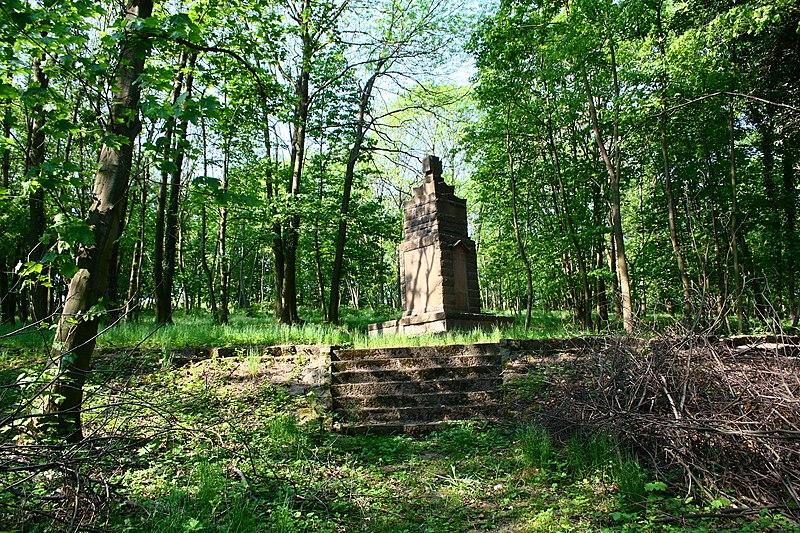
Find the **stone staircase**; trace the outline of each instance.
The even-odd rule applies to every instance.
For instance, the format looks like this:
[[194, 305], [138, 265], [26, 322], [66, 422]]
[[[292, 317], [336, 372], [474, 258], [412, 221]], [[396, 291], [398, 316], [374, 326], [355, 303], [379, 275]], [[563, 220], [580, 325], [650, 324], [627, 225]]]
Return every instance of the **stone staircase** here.
[[496, 419], [500, 413], [502, 400], [501, 355], [497, 344], [346, 350], [333, 351], [331, 366], [331, 395], [338, 428], [342, 431], [353, 434], [378, 433], [415, 433], [433, 429], [448, 421], [471, 419]]

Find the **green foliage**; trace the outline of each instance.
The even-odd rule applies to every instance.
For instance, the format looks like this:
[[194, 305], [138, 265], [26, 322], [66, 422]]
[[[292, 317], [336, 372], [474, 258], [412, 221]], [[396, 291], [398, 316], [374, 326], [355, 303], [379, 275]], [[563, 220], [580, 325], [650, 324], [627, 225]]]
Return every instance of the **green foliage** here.
[[257, 513], [255, 504], [247, 496], [245, 489], [238, 484], [230, 482], [226, 477], [220, 465], [204, 462], [197, 463], [181, 488], [174, 486], [160, 498], [143, 502], [148, 509], [151, 518], [136, 526], [155, 531], [182, 533], [197, 531], [231, 531], [252, 532], [261, 530], [261, 519]]
[[[532, 264], [533, 300], [537, 305], [572, 307], [576, 322], [586, 327], [599, 317], [586, 314], [602, 303], [596, 295], [612, 285], [616, 272], [608, 265], [610, 184], [587, 109], [590, 96], [599, 110], [598, 131], [621, 178], [621, 216], [634, 295], [640, 307], [676, 315], [684, 299], [681, 274], [685, 274], [694, 308], [703, 321], [714, 322], [714, 308], [708, 297], [727, 302], [728, 308], [754, 306], [759, 299], [771, 301], [774, 309], [749, 315], [784, 314], [787, 307], [773, 304], [792, 291], [775, 259], [783, 254], [796, 256], [795, 212], [784, 203], [787, 193], [796, 204], [796, 186], [783, 184], [796, 181], [796, 172], [779, 169], [778, 159], [793, 164], [795, 153], [778, 149], [796, 136], [796, 111], [784, 107], [796, 98], [800, 11], [790, 2], [747, 1], [735, 5], [688, 2], [643, 3], [636, 1], [606, 2], [587, 0], [569, 3], [503, 2], [482, 21], [469, 44], [478, 68], [475, 91], [476, 116], [465, 137], [469, 157], [475, 168], [470, 195], [480, 214], [476, 224], [482, 234], [482, 282], [489, 287], [509, 287], [508, 296], [524, 299], [525, 276], [519, 248], [523, 247]], [[725, 281], [708, 267], [712, 263], [726, 272], [727, 284], [741, 277], [744, 293], [732, 297]], [[747, 329], [748, 324], [735, 324], [726, 317], [718, 327]], [[517, 186], [517, 211], [512, 210], [511, 179]], [[728, 227], [735, 220], [761, 220], [758, 224]], [[732, 239], [741, 240], [749, 251], [734, 250]], [[747, 97], [754, 94], [770, 94], [768, 102]], [[768, 326], [776, 317], [757, 317]], [[767, 205], [772, 214], [766, 219], [760, 215]], [[678, 264], [678, 247], [685, 264]], [[736, 261], [742, 270], [731, 273]]]
[[538, 425], [532, 425], [521, 430], [518, 435], [524, 464], [530, 467], [545, 468], [551, 459], [553, 454], [553, 445], [549, 433], [542, 427]]
[[577, 475], [585, 476], [593, 472], [610, 473], [615, 462], [616, 456], [616, 448], [613, 442], [608, 436], [601, 434], [593, 434], [588, 436], [577, 434], [570, 437], [564, 452], [566, 459], [566, 467]]
[[666, 485], [660, 482], [647, 483], [648, 479], [648, 474], [635, 458], [625, 458], [614, 465], [613, 476], [621, 494], [628, 502], [635, 504], [645, 502], [648, 493], [660, 492], [666, 490]]

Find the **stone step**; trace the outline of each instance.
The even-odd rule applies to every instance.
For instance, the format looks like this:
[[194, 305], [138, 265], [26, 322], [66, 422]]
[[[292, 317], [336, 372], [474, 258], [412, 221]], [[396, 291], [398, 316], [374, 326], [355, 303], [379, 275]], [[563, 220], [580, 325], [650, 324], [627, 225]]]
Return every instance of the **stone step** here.
[[499, 403], [488, 403], [479, 405], [436, 406], [420, 407], [373, 408], [367, 407], [344, 413], [348, 421], [374, 424], [379, 423], [433, 422], [438, 421], [468, 420], [479, 418], [493, 418], [497, 417], [502, 407]]
[[441, 421], [434, 422], [418, 422], [396, 423], [368, 424], [360, 423], [341, 423], [333, 428], [342, 433], [349, 435], [396, 435], [400, 434], [415, 435], [420, 435], [445, 428], [449, 422]]
[[395, 381], [427, 381], [450, 378], [469, 379], [499, 377], [501, 368], [497, 365], [483, 365], [467, 367], [434, 367], [421, 369], [391, 370], [359, 370], [335, 372], [331, 375], [333, 384], [378, 382]]
[[499, 352], [498, 345], [494, 343], [482, 343], [478, 344], [455, 345], [382, 348], [344, 349], [338, 349], [334, 351], [332, 357], [333, 361], [340, 361], [356, 359], [430, 357], [441, 357], [475, 355], [491, 355]]
[[334, 398], [333, 402], [334, 408], [341, 409], [381, 408], [402, 407], [430, 407], [477, 404], [501, 402], [502, 392], [498, 390], [490, 391], [464, 392], [430, 393], [405, 395], [367, 395], [339, 396]]
[[479, 366], [500, 365], [501, 359], [499, 354], [484, 355], [443, 356], [375, 358], [351, 359], [332, 362], [332, 372], [339, 372], [357, 370], [365, 370], [417, 369], [444, 367], [466, 367]]
[[[433, 421], [429, 422], [419, 421], [407, 421], [409, 422], [369, 423], [341, 423], [334, 427], [338, 431], [350, 435], [395, 435], [399, 434], [420, 435], [445, 429], [453, 423], [453, 421]], [[484, 418], [480, 420], [487, 420], [495, 421], [495, 418]]]
[[502, 384], [502, 378], [493, 376], [484, 378], [468, 379], [451, 378], [432, 381], [411, 381], [405, 380], [393, 381], [334, 384], [330, 387], [333, 398], [347, 396], [410, 395], [443, 392], [472, 392], [497, 390]]

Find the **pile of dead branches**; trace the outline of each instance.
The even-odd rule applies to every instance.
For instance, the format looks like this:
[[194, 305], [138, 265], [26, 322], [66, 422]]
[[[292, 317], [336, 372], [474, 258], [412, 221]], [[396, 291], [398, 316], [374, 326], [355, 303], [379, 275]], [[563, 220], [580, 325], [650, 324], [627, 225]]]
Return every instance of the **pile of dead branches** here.
[[664, 473], [679, 471], [683, 473], [687, 487], [711, 498], [723, 495], [740, 506], [778, 508], [800, 517], [800, 347], [794, 338], [745, 339], [735, 342], [696, 337], [661, 338], [647, 342], [622, 340], [593, 343], [577, 350], [566, 379], [552, 380], [550, 392], [541, 412], [545, 419], [570, 423], [582, 428], [611, 433], [651, 457], [653, 465]]

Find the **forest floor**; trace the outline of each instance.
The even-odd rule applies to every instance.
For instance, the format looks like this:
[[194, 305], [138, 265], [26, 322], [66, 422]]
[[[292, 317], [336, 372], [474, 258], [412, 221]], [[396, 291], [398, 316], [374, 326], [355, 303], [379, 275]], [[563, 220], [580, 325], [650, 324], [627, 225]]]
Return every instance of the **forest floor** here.
[[[3, 486], [13, 485], [13, 489], [0, 492], [0, 529], [46, 530], [95, 527], [135, 531], [373, 531], [596, 531], [600, 530], [685, 531], [771, 531], [793, 527], [783, 518], [768, 511], [752, 514], [734, 510], [724, 498], [701, 502], [676, 492], [603, 435], [559, 440], [528, 419], [518, 419], [505, 424], [459, 424], [425, 436], [347, 436], [332, 432], [330, 415], [313, 395], [297, 395], [267, 382], [257, 359], [212, 359], [177, 368], [152, 353], [140, 359], [99, 357], [87, 388], [86, 443], [67, 449], [43, 446], [22, 431], [2, 445], [2, 465], [18, 464], [28, 452], [43, 469], [4, 473]], [[23, 399], [43, 363], [35, 351], [8, 353], [0, 358], [1, 412]], [[536, 401], [525, 387], [508, 391], [512, 401]], [[81, 482], [64, 485], [62, 470]]]

